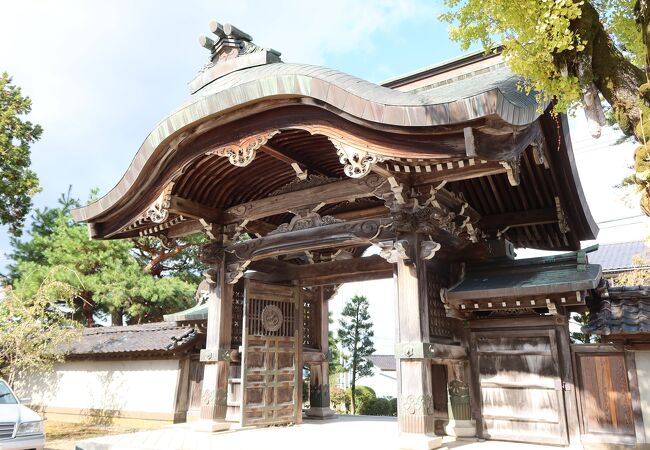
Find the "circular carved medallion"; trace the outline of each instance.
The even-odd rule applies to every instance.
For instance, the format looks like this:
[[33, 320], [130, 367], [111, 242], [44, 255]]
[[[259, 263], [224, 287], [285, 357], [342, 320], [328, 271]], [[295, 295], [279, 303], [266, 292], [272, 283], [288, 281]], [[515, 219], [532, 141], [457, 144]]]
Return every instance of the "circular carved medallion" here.
[[283, 320], [283, 316], [282, 312], [278, 306], [272, 305], [267, 305], [262, 311], [261, 318], [263, 327], [266, 331], [273, 332], [278, 331], [282, 325]]

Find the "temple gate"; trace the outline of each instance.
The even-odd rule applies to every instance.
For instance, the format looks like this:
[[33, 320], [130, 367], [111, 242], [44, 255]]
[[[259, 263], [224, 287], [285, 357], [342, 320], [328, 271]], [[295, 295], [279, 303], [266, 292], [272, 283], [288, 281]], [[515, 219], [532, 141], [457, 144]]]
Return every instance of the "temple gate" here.
[[[73, 211], [76, 220], [87, 222], [93, 239], [113, 239], [155, 235], [170, 247], [178, 237], [201, 232], [209, 242], [201, 248], [208, 288], [206, 298], [190, 310], [167, 316], [167, 320], [205, 323], [206, 347], [199, 356], [204, 367], [200, 399], [200, 428], [212, 431], [230, 428], [231, 423], [260, 426], [301, 422], [301, 371], [305, 365], [311, 370], [310, 404], [305, 416], [330, 417], [327, 333], [328, 301], [341, 283], [392, 277], [395, 281], [396, 349], [398, 384], [398, 425], [403, 448], [433, 448], [441, 444], [441, 435], [530, 439], [525, 431], [545, 427], [557, 445], [579, 440], [577, 420], [571, 419], [577, 409], [570, 358], [554, 349], [568, 346], [568, 329], [554, 320], [584, 306], [585, 294], [597, 288], [600, 274], [580, 255], [525, 264], [514, 260], [514, 246], [567, 251], [580, 249], [580, 240], [593, 239], [598, 231], [586, 205], [574, 163], [566, 118], [552, 116], [548, 106], [517, 90], [518, 81], [498, 55], [476, 55], [378, 85], [323, 68], [281, 62], [279, 52], [255, 45], [250, 35], [228, 24], [210, 23], [214, 38], [203, 37], [200, 43], [210, 51], [210, 60], [190, 84], [191, 99], [151, 131], [119, 185], [97, 202]], [[521, 387], [541, 393], [549, 405], [544, 419], [531, 417], [532, 402], [516, 412]], [[540, 329], [517, 338], [510, 329], [507, 342], [489, 334], [492, 326], [505, 319], [516, 330], [518, 322], [531, 321]], [[510, 365], [530, 375], [518, 388], [506, 375]], [[498, 389], [504, 401], [495, 405], [489, 389]], [[486, 356], [498, 354], [502, 365], [492, 367]], [[549, 271], [560, 275], [546, 279], [537, 273]], [[546, 376], [533, 380], [537, 366]]]

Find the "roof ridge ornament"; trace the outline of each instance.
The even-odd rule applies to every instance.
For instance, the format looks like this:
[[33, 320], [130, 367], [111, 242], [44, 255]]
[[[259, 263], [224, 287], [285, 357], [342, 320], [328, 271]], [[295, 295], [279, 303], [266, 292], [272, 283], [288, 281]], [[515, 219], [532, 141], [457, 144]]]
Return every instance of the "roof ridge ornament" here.
[[200, 45], [210, 51], [210, 61], [202, 67], [197, 75], [190, 83], [190, 90], [192, 94], [214, 80], [227, 74], [238, 70], [261, 65], [282, 62], [280, 58], [281, 53], [276, 50], [259, 46], [253, 42], [252, 36], [229, 23], [223, 25], [213, 19], [208, 26], [216, 39], [200, 34], [198, 41]]

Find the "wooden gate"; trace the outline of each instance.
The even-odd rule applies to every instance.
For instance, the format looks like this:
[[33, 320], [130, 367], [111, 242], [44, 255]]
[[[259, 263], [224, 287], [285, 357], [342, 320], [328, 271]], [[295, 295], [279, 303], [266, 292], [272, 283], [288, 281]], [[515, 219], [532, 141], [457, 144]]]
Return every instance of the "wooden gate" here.
[[[572, 350], [577, 378], [578, 397], [580, 424], [583, 442], [636, 443], [635, 421], [631, 391], [628, 381], [628, 373], [624, 351], [611, 345], [573, 345]], [[634, 378], [630, 381], [636, 381], [635, 372], [631, 371]]]
[[560, 375], [558, 354], [554, 330], [501, 331], [472, 332], [472, 362], [474, 378], [479, 387], [480, 416], [477, 421], [477, 426], [482, 427], [483, 437], [490, 439], [561, 445], [569, 445], [562, 385]]
[[241, 416], [242, 426], [261, 426], [297, 423], [301, 422], [302, 406], [302, 366], [301, 362], [302, 340], [302, 308], [298, 298], [298, 287], [269, 284], [253, 280], [246, 280], [245, 284], [243, 345], [242, 364], [242, 399]]

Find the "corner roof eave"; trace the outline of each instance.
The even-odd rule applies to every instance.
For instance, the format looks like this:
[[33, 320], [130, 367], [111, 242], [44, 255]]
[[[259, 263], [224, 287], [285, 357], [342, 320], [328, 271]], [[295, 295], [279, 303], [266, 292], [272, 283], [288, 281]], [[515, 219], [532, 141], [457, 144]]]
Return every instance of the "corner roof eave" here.
[[176, 149], [178, 142], [188, 135], [201, 133], [217, 126], [227, 113], [267, 100], [286, 98], [299, 98], [311, 100], [311, 104], [323, 104], [371, 128], [402, 129], [409, 127], [421, 128], [456, 125], [487, 117], [494, 117], [513, 127], [527, 126], [539, 117], [537, 105], [522, 105], [494, 86], [482, 90], [480, 86], [452, 101], [438, 102], [430, 96], [392, 90], [334, 70], [308, 65], [278, 63], [254, 67], [231, 73], [214, 81], [198, 91], [178, 109], [160, 122], [143, 142], [123, 177], [114, 188], [96, 202], [72, 211], [73, 217], [77, 222], [93, 222], [108, 212], [125, 198], [136, 194], [133, 189], [147, 163], [154, 157], [159, 161], [166, 160]]

